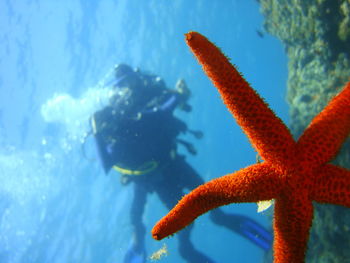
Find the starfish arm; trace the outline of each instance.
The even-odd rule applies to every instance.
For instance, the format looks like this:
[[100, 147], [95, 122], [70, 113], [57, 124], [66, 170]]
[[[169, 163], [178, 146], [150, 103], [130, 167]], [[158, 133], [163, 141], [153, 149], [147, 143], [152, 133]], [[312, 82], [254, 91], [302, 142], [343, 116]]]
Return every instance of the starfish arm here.
[[330, 164], [327, 164], [320, 169], [320, 174], [318, 175], [314, 190], [312, 194], [312, 199], [320, 203], [328, 203], [350, 207], [350, 171], [344, 168]]
[[196, 32], [191, 32], [186, 35], [186, 42], [202, 66], [205, 72], [217, 88], [221, 95], [224, 102], [246, 134], [254, 147], [263, 159], [276, 165], [280, 165], [284, 166], [294, 150], [295, 143], [288, 129], [278, 117], [273, 112], [263, 100], [250, 86], [220, 50], [203, 36]]
[[297, 143], [298, 151], [303, 154], [305, 162], [304, 166], [314, 168], [331, 160], [335, 156], [342, 144], [349, 134], [350, 130], [350, 83], [348, 83], [342, 91], [330, 101], [330, 102], [313, 120], [300, 138]]
[[275, 200], [274, 229], [274, 263], [285, 263], [287, 262], [300, 263], [304, 262], [307, 243], [309, 236], [309, 231], [312, 223], [313, 213], [313, 209], [312, 202], [306, 198], [307, 194], [301, 192], [293, 191], [289, 197], [285, 195], [281, 196]]
[[281, 185], [278, 181], [278, 173], [268, 164], [265, 161], [264, 163], [252, 165], [239, 171], [213, 180], [200, 186], [182, 198], [174, 208], [163, 218], [155, 225], [152, 231], [152, 235], [155, 239], [160, 240], [167, 236], [171, 235], [185, 227], [191, 223], [199, 216], [214, 208], [236, 202], [255, 202], [263, 200], [270, 200], [277, 196], [281, 189]]

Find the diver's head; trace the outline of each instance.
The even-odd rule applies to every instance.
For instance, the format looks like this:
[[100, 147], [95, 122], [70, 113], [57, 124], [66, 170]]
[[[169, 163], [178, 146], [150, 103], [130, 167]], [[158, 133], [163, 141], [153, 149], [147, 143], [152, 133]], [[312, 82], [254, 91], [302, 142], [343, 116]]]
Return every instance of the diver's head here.
[[114, 88], [127, 88], [131, 90], [132, 91], [137, 91], [135, 90], [140, 89], [143, 87], [143, 83], [138, 72], [137, 72], [129, 66], [125, 64], [118, 64], [115, 68], [115, 77], [116, 81], [114, 86], [116, 87]]
[[123, 112], [127, 113], [134, 110], [137, 106], [144, 93], [145, 86], [144, 82], [142, 78], [142, 74], [138, 71], [125, 64], [120, 64], [115, 66], [114, 72], [115, 72], [114, 94], [110, 99], [110, 105], [114, 108], [118, 108], [121, 113]]
[[115, 75], [116, 79], [120, 78], [127, 75], [134, 73], [134, 70], [129, 66], [125, 64], [119, 64], [115, 66]]

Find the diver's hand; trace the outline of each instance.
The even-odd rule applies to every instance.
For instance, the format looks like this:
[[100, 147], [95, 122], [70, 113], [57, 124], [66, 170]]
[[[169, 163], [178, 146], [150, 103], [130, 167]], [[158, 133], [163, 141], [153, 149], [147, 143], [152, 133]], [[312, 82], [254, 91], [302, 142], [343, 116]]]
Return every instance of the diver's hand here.
[[179, 79], [176, 84], [175, 87], [176, 92], [179, 94], [180, 98], [179, 108], [187, 112], [189, 112], [193, 109], [192, 108], [187, 102], [191, 96], [191, 92], [186, 83], [183, 79]]
[[202, 131], [194, 130], [188, 130], [188, 132], [195, 136], [196, 139], [202, 139], [203, 137], [203, 133]]

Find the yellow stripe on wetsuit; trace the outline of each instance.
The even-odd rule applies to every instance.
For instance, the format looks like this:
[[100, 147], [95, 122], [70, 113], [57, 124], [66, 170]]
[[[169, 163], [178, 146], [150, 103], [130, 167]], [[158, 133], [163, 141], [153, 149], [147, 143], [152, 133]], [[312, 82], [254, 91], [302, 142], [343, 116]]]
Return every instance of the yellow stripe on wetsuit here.
[[149, 161], [140, 166], [140, 168], [135, 170], [121, 167], [116, 165], [113, 166], [113, 169], [125, 175], [130, 175], [137, 176], [146, 174], [154, 170], [158, 167], [158, 163], [155, 161]]

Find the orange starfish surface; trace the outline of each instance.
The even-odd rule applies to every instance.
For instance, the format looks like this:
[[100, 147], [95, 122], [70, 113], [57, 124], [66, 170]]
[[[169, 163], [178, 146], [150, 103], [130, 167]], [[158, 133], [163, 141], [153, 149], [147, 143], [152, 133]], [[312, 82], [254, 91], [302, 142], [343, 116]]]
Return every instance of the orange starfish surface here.
[[152, 231], [153, 238], [159, 240], [176, 232], [185, 227], [202, 214], [210, 210], [229, 203], [252, 202], [275, 199], [274, 224], [274, 263], [297, 263], [304, 262], [307, 243], [313, 216], [313, 208], [312, 201], [335, 204], [350, 207], [350, 171], [338, 166], [328, 163], [337, 153], [350, 131], [350, 83], [342, 91], [332, 99], [326, 108], [314, 118], [297, 142], [294, 141], [289, 130], [250, 86], [217, 47], [197, 32], [191, 32], [186, 35], [186, 41], [206, 73], [221, 94], [224, 102], [264, 161], [250, 166], [228, 175], [213, 180], [197, 188], [182, 198], [176, 206], [163, 218], [156, 224]]

